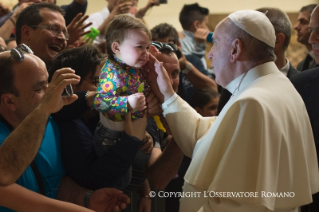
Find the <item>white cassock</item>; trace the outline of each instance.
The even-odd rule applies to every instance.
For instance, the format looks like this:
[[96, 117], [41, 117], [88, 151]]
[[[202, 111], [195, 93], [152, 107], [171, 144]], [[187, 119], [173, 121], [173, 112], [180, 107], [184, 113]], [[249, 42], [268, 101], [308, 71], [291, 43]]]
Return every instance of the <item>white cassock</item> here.
[[[175, 140], [186, 155], [193, 158], [185, 177], [183, 192], [201, 192], [200, 197], [181, 197], [180, 212], [210, 211], [219, 212], [266, 212], [270, 211], [283, 212], [299, 211], [299, 206], [312, 202], [311, 194], [318, 192], [319, 188], [319, 178], [315, 147], [310, 122], [302, 99], [288, 79], [279, 71], [273, 62], [269, 62], [250, 69], [242, 81], [243, 74], [232, 81], [226, 88], [232, 92], [236, 89], [238, 83], [242, 80], [238, 90], [225, 106], [218, 117], [202, 117], [176, 94], [162, 105], [164, 113]], [[250, 192], [256, 194], [247, 198], [249, 193], [245, 193], [246, 196], [237, 196], [245, 192]]]

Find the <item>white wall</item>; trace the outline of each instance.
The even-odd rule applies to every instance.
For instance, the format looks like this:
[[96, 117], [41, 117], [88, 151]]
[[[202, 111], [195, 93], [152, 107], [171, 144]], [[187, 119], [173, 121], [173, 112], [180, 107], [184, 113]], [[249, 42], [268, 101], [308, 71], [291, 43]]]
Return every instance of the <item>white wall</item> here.
[[7, 5], [11, 8], [18, 3], [18, 0], [1, 0], [0, 2], [1, 2], [6, 5]]
[[[254, 9], [267, 6], [270, 7], [277, 7], [287, 12], [298, 12], [301, 7], [305, 5], [315, 3], [319, 3], [319, 0], [198, 0], [197, 2], [202, 6], [209, 8], [210, 13], [220, 14], [221, 13], [229, 13], [233, 12], [237, 10], [248, 9]], [[150, 28], [160, 23], [166, 22], [172, 24], [178, 31], [182, 30], [178, 20], [179, 13], [184, 4], [191, 4], [197, 1], [191, 0], [167, 0], [168, 4], [157, 7], [152, 8], [145, 17], [145, 21]], [[106, 0], [88, 0], [89, 5], [88, 6], [87, 14], [90, 14], [100, 10], [107, 5]], [[57, 0], [58, 5], [67, 4], [73, 1], [72, 0]], [[147, 4], [148, 0], [139, 0], [139, 8]]]

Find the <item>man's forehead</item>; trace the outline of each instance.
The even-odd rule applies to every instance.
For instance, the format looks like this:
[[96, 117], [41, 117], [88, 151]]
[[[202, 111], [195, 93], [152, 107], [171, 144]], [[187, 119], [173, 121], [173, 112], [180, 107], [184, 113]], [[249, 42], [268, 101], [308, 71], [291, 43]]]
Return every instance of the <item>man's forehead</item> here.
[[216, 36], [224, 30], [225, 30], [226, 25], [225, 23], [230, 20], [226, 17], [227, 18], [225, 18], [216, 25], [213, 35], [213, 37]]
[[[62, 23], [65, 27], [65, 20], [63, 16], [60, 12], [51, 10], [48, 8], [41, 8], [39, 11], [40, 15], [42, 18], [42, 22], [53, 21], [58, 21], [60, 19], [61, 21], [61, 25]], [[57, 17], [59, 16], [60, 16], [58, 20]], [[63, 24], [62, 22], [63, 20]]]
[[175, 54], [172, 52], [168, 54], [164, 53], [162, 53], [156, 56], [157, 59], [161, 62], [166, 63], [177, 64], [179, 63], [177, 58]]
[[[23, 61], [19, 62], [20, 61], [14, 61], [13, 66], [14, 70], [16, 68], [23, 68], [23, 69], [32, 71], [33, 68], [35, 71], [42, 70], [40, 71], [45, 70], [46, 72], [46, 67], [44, 62], [38, 57], [32, 54], [24, 53], [24, 57]], [[12, 60], [14, 60], [13, 58]]]
[[176, 55], [173, 53], [168, 54], [162, 53], [156, 56], [156, 58], [161, 62], [163, 62], [163, 66], [167, 69], [169, 69], [166, 71], [171, 71], [175, 69], [179, 69], [179, 62]]
[[304, 19], [309, 20], [311, 15], [311, 12], [309, 10], [306, 10], [302, 11], [299, 13], [298, 20], [300, 19]]

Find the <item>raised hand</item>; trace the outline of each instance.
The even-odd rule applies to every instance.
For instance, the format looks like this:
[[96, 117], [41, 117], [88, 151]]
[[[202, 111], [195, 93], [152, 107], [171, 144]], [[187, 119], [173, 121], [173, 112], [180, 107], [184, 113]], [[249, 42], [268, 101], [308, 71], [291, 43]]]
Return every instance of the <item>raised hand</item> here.
[[71, 104], [73, 102], [77, 99], [77, 95], [73, 94], [73, 96], [62, 96], [62, 94], [66, 86], [70, 84], [75, 84], [79, 83], [80, 79], [79, 75], [75, 75], [75, 71], [70, 68], [63, 68], [58, 70], [57, 70], [54, 74], [50, 83], [41, 101], [40, 102], [38, 107], [43, 109], [49, 114], [54, 113], [58, 111], [65, 105]]
[[202, 28], [198, 28], [195, 33], [194, 36], [195, 41], [201, 43], [205, 43], [206, 41], [206, 39], [210, 31], [207, 29]]
[[148, 3], [148, 5], [152, 7], [153, 6], [159, 6], [160, 5], [159, 0], [149, 0]]
[[84, 31], [84, 29], [93, 24], [91, 22], [87, 24], [83, 24], [85, 20], [90, 16], [86, 15], [82, 17], [82, 13], [78, 13], [67, 27], [67, 29], [70, 35], [68, 42], [68, 45], [72, 44], [78, 40], [84, 35], [89, 33], [92, 31]]
[[114, 8], [111, 13], [113, 15], [125, 14], [129, 12], [129, 11], [132, 6], [132, 1], [130, 0], [126, 1], [124, 0], [120, 0], [122, 1], [118, 1], [117, 5]]

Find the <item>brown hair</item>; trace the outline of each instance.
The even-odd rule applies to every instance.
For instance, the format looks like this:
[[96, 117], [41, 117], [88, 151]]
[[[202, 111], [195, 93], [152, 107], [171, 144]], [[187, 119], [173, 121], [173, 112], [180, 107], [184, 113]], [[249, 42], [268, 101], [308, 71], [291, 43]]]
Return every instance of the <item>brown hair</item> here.
[[144, 31], [149, 37], [151, 41], [151, 33], [149, 29], [147, 27], [141, 20], [129, 15], [121, 14], [121, 15], [114, 16], [116, 17], [107, 25], [106, 32], [106, 37], [105, 35], [106, 41], [106, 47], [107, 53], [109, 57], [113, 58], [114, 54], [111, 47], [113, 42], [119, 42], [120, 44], [123, 42], [127, 35], [128, 30], [133, 29]]

